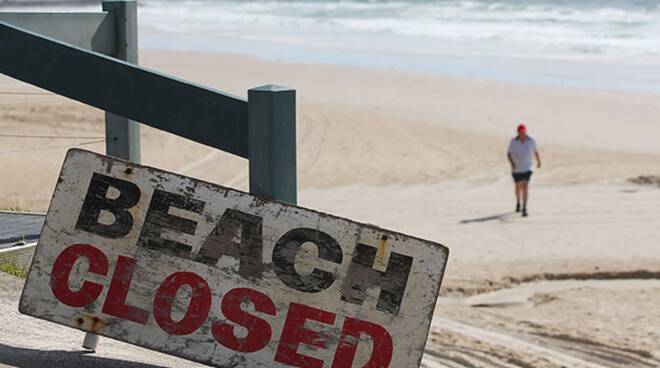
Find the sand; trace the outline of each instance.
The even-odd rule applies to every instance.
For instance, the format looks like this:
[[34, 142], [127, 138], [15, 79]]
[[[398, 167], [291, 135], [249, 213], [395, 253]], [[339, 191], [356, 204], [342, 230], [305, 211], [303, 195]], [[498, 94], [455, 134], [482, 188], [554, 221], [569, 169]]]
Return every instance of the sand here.
[[[493, 307], [471, 306], [466, 302], [471, 295], [518, 285], [527, 281], [566, 279], [660, 279], [660, 189], [654, 185], [640, 185], [629, 178], [660, 176], [660, 95], [549, 87], [335, 66], [275, 63], [241, 56], [150, 51], [140, 54], [142, 65], [245, 97], [247, 89], [270, 82], [295, 87], [298, 93], [299, 204], [438, 241], [450, 247], [450, 259], [442, 294], [454, 301], [439, 303], [425, 364], [456, 366], [654, 366], [660, 358], [660, 332], [648, 326], [660, 326], [660, 315], [651, 311], [658, 303], [659, 287], [642, 280], [625, 289], [576, 286], [521, 296], [529, 302]], [[0, 78], [0, 135], [64, 135], [90, 138], [50, 139], [0, 138], [0, 206], [45, 212], [66, 148], [85, 141], [87, 149], [103, 152], [103, 112], [5, 78]], [[142, 130], [142, 163], [245, 190], [248, 169], [244, 160], [144, 126]], [[529, 219], [513, 214], [513, 191], [505, 155], [506, 145], [519, 121], [525, 121], [541, 149], [543, 167], [533, 175]], [[39, 343], [29, 338], [11, 346], [25, 348]], [[565, 345], [588, 346], [577, 353]], [[10, 344], [6, 335], [0, 334], [0, 344]], [[176, 365], [156, 358], [153, 364]], [[596, 345], [609, 352], [598, 355]]]

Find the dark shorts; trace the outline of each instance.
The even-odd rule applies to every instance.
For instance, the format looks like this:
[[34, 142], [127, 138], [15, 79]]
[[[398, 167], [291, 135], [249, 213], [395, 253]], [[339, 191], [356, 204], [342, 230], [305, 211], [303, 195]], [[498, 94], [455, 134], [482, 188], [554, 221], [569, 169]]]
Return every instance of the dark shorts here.
[[526, 171], [528, 172], [518, 173], [512, 173], [513, 178], [516, 183], [523, 181], [529, 181], [531, 177], [532, 173], [532, 171]]

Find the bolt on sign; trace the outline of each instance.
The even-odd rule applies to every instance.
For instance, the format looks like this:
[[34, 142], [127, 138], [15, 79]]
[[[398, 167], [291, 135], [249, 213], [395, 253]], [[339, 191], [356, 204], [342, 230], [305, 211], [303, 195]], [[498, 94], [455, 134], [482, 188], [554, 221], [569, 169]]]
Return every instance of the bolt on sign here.
[[19, 306], [22, 313], [199, 362], [222, 367], [339, 367], [395, 368], [419, 366], [449, 251], [442, 245], [295, 206], [260, 198], [246, 193], [81, 150], [70, 150], [64, 162]]

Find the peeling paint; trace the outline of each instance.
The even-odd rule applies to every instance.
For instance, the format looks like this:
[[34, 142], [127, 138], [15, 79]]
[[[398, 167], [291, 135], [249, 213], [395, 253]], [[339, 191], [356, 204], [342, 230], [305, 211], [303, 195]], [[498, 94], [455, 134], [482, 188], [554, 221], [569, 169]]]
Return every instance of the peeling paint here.
[[[212, 184], [80, 150], [68, 151], [19, 306], [22, 313], [218, 367], [300, 367], [305, 359], [317, 359], [329, 368], [335, 359], [380, 360], [378, 367], [414, 367], [419, 366], [449, 251], [442, 245], [323, 213], [270, 200]], [[297, 255], [306, 243], [313, 244], [314, 254], [302, 256]], [[122, 187], [118, 196], [108, 196], [108, 183]], [[110, 213], [114, 223], [99, 223], [102, 211]], [[379, 357], [370, 356], [368, 349], [354, 349], [361, 344], [370, 344]], [[240, 295], [235, 304], [228, 295]], [[245, 339], [246, 330], [253, 340]]]

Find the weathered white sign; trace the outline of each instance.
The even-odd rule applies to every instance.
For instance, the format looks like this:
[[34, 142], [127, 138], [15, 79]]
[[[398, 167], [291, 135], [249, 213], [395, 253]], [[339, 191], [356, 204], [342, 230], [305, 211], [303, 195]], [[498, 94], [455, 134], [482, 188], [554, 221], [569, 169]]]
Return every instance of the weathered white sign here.
[[208, 364], [224, 367], [417, 367], [420, 362], [448, 254], [442, 245], [291, 205], [284, 204], [204, 182], [80, 150], [70, 150], [66, 157], [19, 306], [22, 313]]

